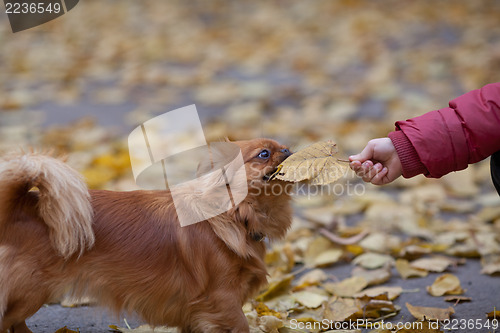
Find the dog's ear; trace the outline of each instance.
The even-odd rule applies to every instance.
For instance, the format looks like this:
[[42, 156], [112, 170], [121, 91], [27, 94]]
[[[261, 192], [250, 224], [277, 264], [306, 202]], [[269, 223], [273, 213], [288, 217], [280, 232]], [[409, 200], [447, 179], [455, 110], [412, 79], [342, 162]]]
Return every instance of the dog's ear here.
[[250, 253], [246, 241], [246, 230], [243, 225], [236, 219], [231, 218], [231, 214], [223, 214], [216, 217], [212, 218], [208, 220], [213, 230], [219, 238], [225, 242], [227, 246], [237, 254], [242, 257], [248, 257]]

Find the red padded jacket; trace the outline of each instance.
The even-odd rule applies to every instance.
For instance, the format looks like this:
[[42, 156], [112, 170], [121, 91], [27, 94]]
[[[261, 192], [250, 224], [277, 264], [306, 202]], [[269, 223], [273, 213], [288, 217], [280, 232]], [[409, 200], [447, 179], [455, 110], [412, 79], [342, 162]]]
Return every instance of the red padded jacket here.
[[392, 140], [402, 164], [404, 177], [408, 178], [423, 173], [426, 177], [438, 178], [450, 172], [465, 169], [468, 165], [484, 159], [500, 150], [500, 82], [487, 85], [480, 89], [471, 91], [449, 102], [449, 107], [429, 112], [421, 116], [406, 120], [396, 122], [396, 131], [389, 133], [389, 138]]

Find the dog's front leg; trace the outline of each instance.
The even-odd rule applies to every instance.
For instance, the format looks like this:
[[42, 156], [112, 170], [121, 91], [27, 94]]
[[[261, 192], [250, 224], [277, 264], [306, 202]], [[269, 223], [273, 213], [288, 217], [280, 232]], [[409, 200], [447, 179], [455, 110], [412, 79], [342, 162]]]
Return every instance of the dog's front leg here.
[[11, 327], [8, 332], [11, 333], [32, 333], [32, 332], [27, 326], [25, 322], [23, 321], [24, 322], [11, 326]]

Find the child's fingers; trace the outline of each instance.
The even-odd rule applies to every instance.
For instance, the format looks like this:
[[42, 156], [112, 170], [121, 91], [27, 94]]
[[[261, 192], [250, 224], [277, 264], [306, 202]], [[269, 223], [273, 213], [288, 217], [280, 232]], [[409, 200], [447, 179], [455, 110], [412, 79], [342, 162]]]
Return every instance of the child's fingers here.
[[355, 171], [356, 175], [362, 178], [367, 177], [367, 176], [370, 172], [370, 171], [373, 166], [373, 162], [369, 161], [364, 161], [366, 162], [362, 163], [358, 161], [353, 161], [355, 162], [350, 162], [354, 164], [354, 166], [353, 170]]
[[383, 185], [386, 183], [384, 177], [386, 177], [388, 173], [388, 169], [385, 167], [373, 177], [370, 182], [375, 185]]
[[372, 161], [366, 161], [366, 162], [362, 164], [367, 168], [362, 178], [365, 182], [371, 182], [372, 178], [378, 174], [382, 169], [383, 168], [382, 164], [378, 163], [377, 162], [374, 166]]
[[354, 171], [357, 172], [361, 167], [361, 162], [359, 161], [353, 161], [349, 163], [350, 168]]

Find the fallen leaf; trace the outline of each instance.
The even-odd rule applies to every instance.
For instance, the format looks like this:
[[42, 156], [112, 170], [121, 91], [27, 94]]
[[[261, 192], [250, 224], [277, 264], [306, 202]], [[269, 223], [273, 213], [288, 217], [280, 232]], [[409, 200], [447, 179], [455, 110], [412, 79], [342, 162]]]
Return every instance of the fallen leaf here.
[[358, 243], [361, 240], [369, 233], [366, 231], [364, 231], [354, 236], [347, 238], [340, 237], [321, 227], [320, 232], [320, 233], [334, 243], [341, 245], [350, 245]]
[[281, 314], [278, 312], [271, 309], [265, 304], [263, 302], [259, 302], [255, 307], [255, 311], [256, 311], [259, 317], [264, 316], [274, 316], [278, 318], [281, 318]]
[[304, 287], [316, 285], [324, 281], [328, 278], [325, 272], [321, 269], [315, 269], [305, 274], [298, 280], [297, 285], [294, 289], [299, 288], [300, 286]]
[[431, 258], [424, 258], [418, 259], [410, 263], [410, 267], [412, 268], [429, 271], [434, 272], [442, 272], [446, 270], [450, 265], [454, 264], [454, 261], [445, 257], [435, 257]]
[[351, 318], [354, 318], [354, 315], [360, 311], [354, 299], [344, 298], [335, 298], [331, 303], [326, 306], [323, 313], [323, 317], [328, 320], [331, 320], [335, 322], [340, 322], [345, 321]]
[[312, 309], [317, 308], [324, 302], [328, 300], [327, 296], [308, 291], [300, 291], [292, 294], [296, 301], [301, 304], [307, 307]]
[[382, 294], [387, 294], [387, 296], [389, 300], [393, 300], [399, 296], [402, 292], [402, 288], [398, 286], [393, 287], [389, 286], [381, 286], [377, 287], [374, 287], [363, 290], [355, 294], [354, 295], [355, 299], [363, 296], [374, 297], [375, 297]]
[[396, 236], [387, 233], [377, 232], [373, 232], [359, 242], [360, 246], [367, 251], [370, 251], [382, 253], [386, 253], [391, 252], [391, 250], [395, 248], [399, 248], [401, 243], [400, 239]]
[[331, 265], [335, 263], [342, 257], [343, 251], [339, 249], [331, 249], [322, 253], [316, 257], [313, 261], [313, 266], [316, 267], [323, 267]]
[[369, 253], [365, 253], [353, 259], [352, 263], [360, 266], [367, 269], [374, 269], [382, 267], [388, 264], [392, 266], [394, 264], [394, 260], [392, 256], [370, 252]]
[[423, 256], [431, 253], [431, 249], [416, 245], [410, 245], [405, 247], [399, 252], [399, 257], [408, 260], [414, 260]]
[[500, 317], [500, 310], [496, 310], [492, 311], [486, 314], [488, 319], [497, 319], [497, 321]]
[[424, 277], [428, 275], [428, 272], [425, 270], [418, 269], [411, 267], [408, 261], [404, 259], [397, 259], [395, 263], [395, 265], [396, 269], [402, 278], [405, 279], [416, 277]]
[[334, 295], [341, 297], [351, 297], [353, 296], [367, 286], [368, 284], [365, 278], [360, 276], [354, 276], [343, 280], [337, 283], [327, 283], [323, 285], [326, 290]]
[[256, 298], [257, 301], [265, 301], [284, 293], [289, 290], [291, 283], [293, 280], [294, 276], [292, 275], [288, 275], [276, 281], [270, 283], [269, 287], [262, 293], [258, 296]]
[[258, 318], [258, 326], [263, 332], [270, 333], [279, 333], [278, 329], [284, 326], [282, 320], [274, 316], [263, 316]]
[[66, 326], [63, 327], [55, 331], [54, 333], [78, 333], [80, 332], [78, 328], [76, 331], [66, 328], [68, 327]]
[[447, 302], [453, 302], [457, 303], [464, 302], [469, 302], [473, 300], [469, 297], [461, 296], [448, 296], [443, 299]]
[[281, 180], [295, 182], [309, 180], [311, 185], [325, 185], [334, 182], [346, 174], [348, 163], [340, 161], [335, 155], [339, 152], [336, 144], [331, 141], [324, 141], [315, 143], [295, 153], [286, 159], [278, 168], [279, 170], [275, 177]]
[[445, 320], [450, 319], [450, 315], [456, 313], [452, 307], [445, 308], [423, 307], [418, 306], [414, 306], [408, 303], [405, 303], [408, 310], [416, 319], [421, 320], [437, 320], [441, 321]]
[[374, 297], [364, 296], [356, 299], [356, 303], [362, 311], [363, 318], [378, 318], [387, 313], [397, 313], [400, 309], [395, 306], [388, 298], [387, 294], [381, 294]]
[[436, 279], [432, 285], [427, 287], [428, 293], [433, 296], [454, 295], [458, 295], [463, 293], [465, 291], [461, 287], [459, 279], [455, 275], [451, 274], [444, 274], [436, 278]]
[[392, 276], [390, 267], [388, 266], [377, 269], [367, 270], [361, 267], [355, 267], [352, 271], [351, 276], [363, 277], [367, 282], [368, 286], [381, 284], [389, 280]]

